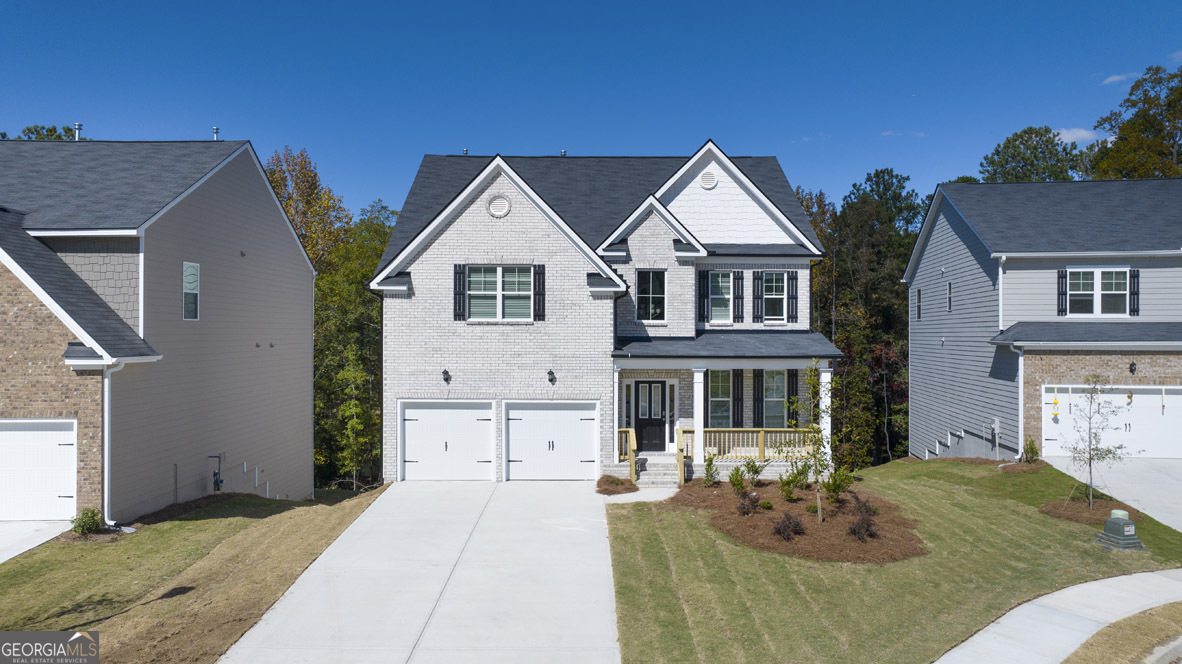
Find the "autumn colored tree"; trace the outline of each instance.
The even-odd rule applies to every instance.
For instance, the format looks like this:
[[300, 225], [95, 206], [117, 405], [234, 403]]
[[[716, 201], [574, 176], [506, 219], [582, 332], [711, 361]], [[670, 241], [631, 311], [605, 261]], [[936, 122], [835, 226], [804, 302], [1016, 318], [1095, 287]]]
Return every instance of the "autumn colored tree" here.
[[296, 152], [285, 146], [282, 151], [277, 150], [266, 162], [264, 169], [281, 205], [291, 220], [318, 273], [323, 273], [332, 270], [331, 256], [342, 243], [352, 222], [352, 215], [344, 206], [341, 198], [321, 182], [316, 166], [304, 148]]
[[1151, 66], [1132, 84], [1128, 95], [1116, 109], [1099, 119], [1094, 127], [1111, 135], [1109, 140], [1095, 143], [1087, 152], [1090, 174], [1095, 179], [1182, 177], [1182, 65], [1173, 73], [1160, 66]]

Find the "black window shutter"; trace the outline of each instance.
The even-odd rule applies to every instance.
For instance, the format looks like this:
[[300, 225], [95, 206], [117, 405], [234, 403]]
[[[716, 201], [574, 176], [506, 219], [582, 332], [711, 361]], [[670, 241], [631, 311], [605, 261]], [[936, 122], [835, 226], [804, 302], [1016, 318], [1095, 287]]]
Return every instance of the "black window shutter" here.
[[764, 397], [764, 371], [761, 369], [753, 369], [753, 428], [762, 428], [764, 425], [764, 408], [765, 402]]
[[743, 302], [744, 298], [743, 285], [743, 271], [734, 271], [733, 274], [732, 294], [733, 298], [733, 322], [740, 323], [744, 320]]
[[698, 322], [706, 322], [709, 318], [709, 271], [698, 271]]
[[786, 383], [786, 394], [788, 405], [787, 418], [789, 422], [796, 422], [795, 426], [799, 426], [797, 411], [797, 407], [799, 380], [799, 373], [797, 369], [787, 370]]
[[454, 320], [459, 321], [467, 320], [467, 289], [466, 266], [462, 264], [454, 264]]
[[788, 323], [794, 323], [798, 322], [798, 271], [789, 271], [786, 275], [786, 284], [787, 306], [786, 319]]
[[753, 271], [753, 304], [752, 323], [762, 323], [764, 320], [764, 302], [763, 271]]
[[536, 321], [545, 321], [545, 265], [533, 265], [533, 319]]
[[740, 429], [743, 425], [743, 369], [733, 369], [731, 390], [732, 398], [732, 426]]
[[1058, 293], [1057, 316], [1066, 316], [1068, 308], [1067, 284], [1068, 278], [1066, 269], [1060, 269], [1058, 272]]
[[1140, 302], [1140, 273], [1139, 269], [1131, 269], [1129, 273], [1129, 316], [1139, 316]]

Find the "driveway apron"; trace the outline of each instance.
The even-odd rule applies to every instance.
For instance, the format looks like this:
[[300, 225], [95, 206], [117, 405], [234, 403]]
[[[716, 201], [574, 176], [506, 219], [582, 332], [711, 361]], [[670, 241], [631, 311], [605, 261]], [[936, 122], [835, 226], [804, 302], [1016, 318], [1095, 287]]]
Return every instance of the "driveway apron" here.
[[[1129, 458], [1122, 462], [1106, 466], [1096, 465], [1093, 469], [1095, 487], [1149, 515], [1172, 528], [1182, 531], [1182, 459], [1148, 458]], [[1083, 481], [1087, 479], [1087, 470], [1073, 465], [1068, 457], [1047, 457], [1046, 461], [1058, 469]]]

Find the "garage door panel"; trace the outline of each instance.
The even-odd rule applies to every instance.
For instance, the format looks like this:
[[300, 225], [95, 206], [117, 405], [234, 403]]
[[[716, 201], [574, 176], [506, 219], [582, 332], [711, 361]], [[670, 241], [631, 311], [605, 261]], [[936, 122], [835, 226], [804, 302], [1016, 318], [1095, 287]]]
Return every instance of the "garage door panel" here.
[[403, 480], [493, 480], [493, 450], [492, 446], [493, 422], [491, 404], [436, 402], [408, 405], [403, 410], [403, 431], [404, 437]]
[[596, 407], [594, 403], [576, 404], [552, 403], [512, 404], [507, 407], [507, 440], [508, 480], [575, 480], [594, 479], [596, 470], [595, 458], [597, 447]]
[[0, 422], [0, 520], [62, 520], [72, 518], [76, 512], [76, 427], [74, 421], [50, 421], [15, 420]]
[[[1102, 444], [1108, 446], [1125, 444], [1129, 456], [1151, 458], [1182, 458], [1182, 411], [1182, 387], [1115, 386], [1103, 398], [1113, 412], [1108, 422], [1108, 429], [1101, 433]], [[1087, 398], [1082, 387], [1046, 386], [1043, 392], [1043, 432], [1044, 456], [1069, 456], [1067, 448], [1083, 439], [1086, 425]]]

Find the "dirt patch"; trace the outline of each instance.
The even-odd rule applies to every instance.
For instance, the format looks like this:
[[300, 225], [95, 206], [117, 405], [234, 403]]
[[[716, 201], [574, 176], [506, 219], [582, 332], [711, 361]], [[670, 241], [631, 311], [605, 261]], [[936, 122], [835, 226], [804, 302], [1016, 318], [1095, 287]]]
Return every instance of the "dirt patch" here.
[[107, 543], [116, 541], [122, 537], [124, 533], [120, 530], [107, 530], [87, 535], [81, 535], [71, 530], [61, 534], [56, 539], [56, 541], [67, 543], [80, 543], [84, 542], [97, 543]]
[[[816, 515], [807, 511], [807, 505], [816, 505], [812, 491], [796, 491], [800, 499], [790, 502], [784, 500], [770, 483], [747, 491], [758, 494], [758, 500], [772, 502], [772, 510], [760, 509], [750, 516], [741, 516], [738, 510], [739, 500], [728, 485], [721, 484], [711, 488], [706, 487], [700, 478], [685, 484], [670, 500], [672, 504], [709, 511], [711, 525], [743, 544], [754, 548], [821, 561], [866, 563], [887, 563], [927, 554], [922, 541], [915, 532], [916, 522], [903, 516], [897, 505], [857, 485], [837, 503], [832, 504], [822, 499], [823, 523], [818, 524]], [[855, 494], [879, 513], [872, 517], [877, 530], [877, 536], [862, 542], [846, 531], [855, 520]], [[773, 532], [773, 526], [786, 512], [803, 522], [805, 532], [786, 541]]]
[[1035, 472], [1050, 465], [1045, 460], [1037, 459], [1034, 463], [1021, 462], [1013, 463], [1000, 468], [1001, 471], [1007, 473], [1024, 473]]
[[604, 475], [597, 481], [597, 493], [605, 495], [616, 495], [634, 492], [640, 490], [631, 479], [614, 477], [615, 476]]
[[1073, 499], [1068, 501], [1057, 500], [1046, 503], [1040, 507], [1040, 512], [1058, 518], [1069, 520], [1088, 525], [1103, 525], [1113, 509], [1126, 510], [1131, 520], [1138, 523], [1142, 518], [1142, 513], [1122, 502], [1104, 499], [1097, 499], [1093, 501], [1094, 509], [1090, 510], [1086, 499]]

